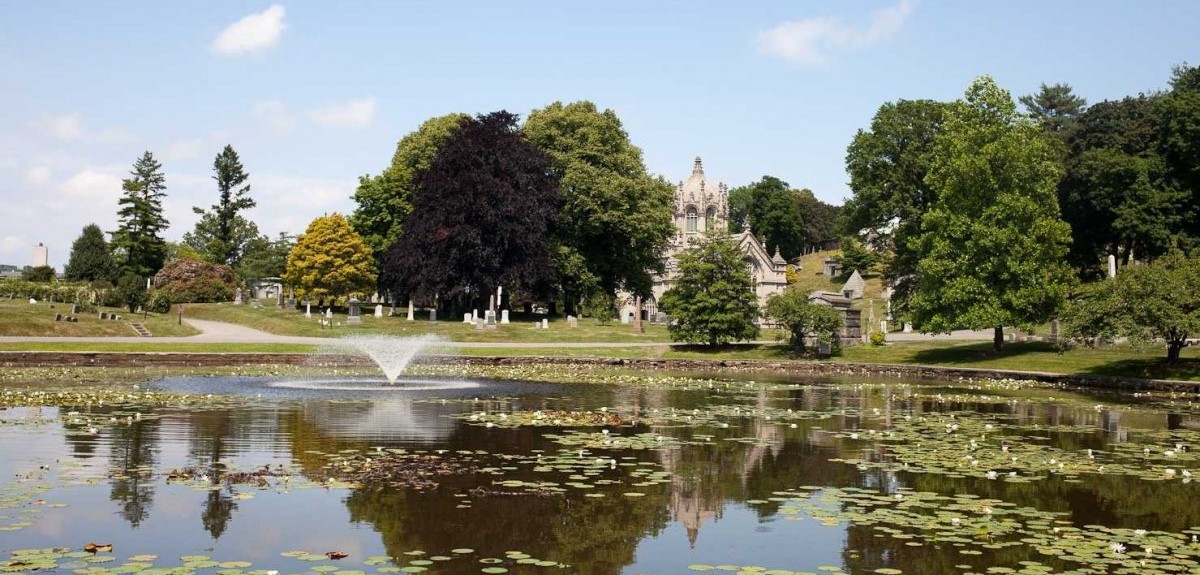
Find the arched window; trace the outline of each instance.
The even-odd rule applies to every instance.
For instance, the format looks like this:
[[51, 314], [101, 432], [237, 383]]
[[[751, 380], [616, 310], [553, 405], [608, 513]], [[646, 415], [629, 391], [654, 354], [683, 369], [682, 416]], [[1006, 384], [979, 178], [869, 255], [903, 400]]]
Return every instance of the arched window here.
[[692, 207], [688, 207], [686, 214], [686, 230], [688, 234], [693, 234], [697, 233], [698, 215], [696, 208]]
[[710, 207], [706, 210], [705, 221], [705, 230], [710, 231], [714, 229], [715, 223], [715, 207]]

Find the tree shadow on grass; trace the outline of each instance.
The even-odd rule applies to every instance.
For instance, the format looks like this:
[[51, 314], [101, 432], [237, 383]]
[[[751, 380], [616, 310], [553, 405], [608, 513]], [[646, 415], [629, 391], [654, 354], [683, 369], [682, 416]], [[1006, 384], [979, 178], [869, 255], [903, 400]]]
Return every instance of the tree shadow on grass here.
[[[1162, 356], [1152, 356], [1116, 359], [1090, 365], [1084, 360], [1076, 369], [1064, 368], [1064, 364], [1042, 367], [1043, 362], [1031, 356], [1027, 365], [986, 366], [1001, 369], [1059, 372], [1074, 375], [1112, 376], [1153, 379], [1200, 380], [1200, 357], [1183, 357], [1173, 366], [1166, 365], [1165, 351]], [[993, 351], [990, 341], [956, 346], [921, 350], [912, 355], [912, 363], [931, 365], [971, 366], [978, 363], [1037, 354], [1086, 354], [1090, 351], [1086, 348], [1065, 350], [1055, 344], [1047, 342], [1023, 342], [1006, 344], [1000, 352]]]
[[1141, 358], [1119, 360], [1106, 363], [1083, 372], [1089, 375], [1114, 376], [1153, 379], [1190, 380], [1195, 381], [1200, 380], [1200, 358], [1180, 358], [1175, 365], [1167, 365], [1164, 358]]
[[736, 343], [731, 344], [712, 346], [699, 344], [676, 346], [672, 347], [672, 352], [679, 354], [694, 354], [705, 358], [718, 359], [802, 359], [810, 357], [787, 346], [773, 344]]
[[1060, 350], [1053, 344], [1045, 342], [1024, 342], [1007, 344], [998, 352], [994, 351], [990, 342], [981, 342], [947, 347], [943, 347], [921, 350], [915, 353], [912, 359], [913, 363], [933, 365], [967, 365], [980, 362], [1015, 357], [1037, 352], [1044, 353], [1048, 352], [1053, 353]]

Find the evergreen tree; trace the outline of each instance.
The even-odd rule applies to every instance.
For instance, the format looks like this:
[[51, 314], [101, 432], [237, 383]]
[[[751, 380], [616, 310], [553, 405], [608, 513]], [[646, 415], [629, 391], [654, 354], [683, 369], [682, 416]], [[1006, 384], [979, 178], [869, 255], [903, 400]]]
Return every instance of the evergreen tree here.
[[918, 239], [921, 258], [917, 266], [917, 289], [911, 301], [914, 323], [925, 332], [944, 332], [956, 329], [994, 329], [994, 349], [999, 350], [1003, 344], [1003, 326], [1028, 326], [1049, 320], [1065, 299], [1073, 277], [1064, 261], [1070, 240], [1070, 227], [1060, 219], [1055, 187], [1061, 173], [1055, 153], [1042, 130], [1018, 114], [1009, 93], [984, 76], [971, 83], [964, 100], [952, 108], [937, 139], [927, 181], [939, 198], [924, 218], [922, 235]]
[[1186, 228], [1188, 248], [1200, 249], [1200, 67], [1184, 64], [1175, 68], [1171, 82], [1172, 89], [1161, 98], [1159, 105], [1162, 132], [1161, 145], [1166, 166], [1175, 187], [1190, 197], [1185, 203]]
[[165, 178], [161, 170], [161, 164], [147, 151], [134, 163], [130, 178], [122, 180], [123, 195], [118, 202], [118, 229], [112, 233], [112, 246], [118, 257], [120, 275], [132, 275], [143, 279], [151, 276], [161, 268], [166, 258], [167, 247], [162, 235], [169, 224], [163, 214], [162, 201], [166, 191]]
[[1085, 99], [1074, 94], [1070, 85], [1063, 83], [1049, 86], [1043, 83], [1036, 94], [1025, 95], [1020, 98], [1020, 103], [1024, 105], [1034, 120], [1048, 132], [1057, 133], [1066, 132], [1074, 119], [1085, 110], [1087, 103]]
[[250, 186], [247, 182], [248, 177], [238, 155], [231, 145], [226, 145], [214, 160], [214, 177], [218, 190], [218, 202], [211, 207], [211, 213], [194, 206], [193, 211], [202, 216], [194, 234], [196, 241], [206, 240], [203, 247], [188, 244], [207, 255], [211, 262], [235, 266], [242, 254], [246, 242], [258, 235], [256, 226], [241, 216], [239, 212], [256, 207], [256, 202], [249, 196]]
[[68, 262], [64, 269], [64, 278], [68, 280], [85, 281], [106, 281], [111, 282], [115, 280], [117, 268], [108, 244], [100, 227], [95, 224], [89, 224], [83, 228], [81, 235], [73, 242]]
[[285, 272], [288, 255], [295, 244], [295, 237], [282, 232], [276, 240], [272, 241], [265, 235], [253, 239], [247, 242], [244, 254], [236, 270], [241, 277], [248, 279], [256, 279], [274, 277], [282, 277]]
[[673, 340], [712, 345], [720, 345], [735, 341], [752, 339], [758, 335], [758, 327], [754, 322], [758, 314], [758, 302], [743, 254], [727, 235], [716, 234], [707, 236], [696, 246], [681, 253], [678, 258], [678, 281], [660, 298], [659, 307], [672, 316], [673, 321], [669, 328]]

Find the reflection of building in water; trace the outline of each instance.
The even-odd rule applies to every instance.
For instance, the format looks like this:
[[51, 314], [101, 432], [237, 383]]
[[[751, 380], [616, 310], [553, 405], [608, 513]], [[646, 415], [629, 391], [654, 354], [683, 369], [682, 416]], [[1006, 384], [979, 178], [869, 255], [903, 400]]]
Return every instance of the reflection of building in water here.
[[434, 443], [446, 440], [457, 426], [457, 420], [446, 416], [462, 412], [464, 408], [459, 404], [446, 404], [393, 399], [367, 402], [337, 403], [324, 401], [306, 404], [302, 409], [304, 418], [312, 423], [322, 437], [342, 439], [397, 440], [423, 443]]

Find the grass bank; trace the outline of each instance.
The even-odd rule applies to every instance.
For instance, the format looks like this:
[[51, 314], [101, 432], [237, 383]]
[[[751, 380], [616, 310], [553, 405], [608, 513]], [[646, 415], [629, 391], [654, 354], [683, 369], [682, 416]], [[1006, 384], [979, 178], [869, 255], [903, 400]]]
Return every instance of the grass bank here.
[[[31, 305], [27, 300], [0, 300], [0, 336], [45, 336], [68, 337], [117, 336], [138, 336], [137, 332], [130, 326], [131, 322], [141, 323], [155, 336], [186, 336], [198, 334], [196, 330], [186, 325], [179, 325], [176, 317], [170, 314], [130, 314], [127, 309], [101, 307], [96, 311], [76, 314], [78, 322], [55, 321], [55, 314], [70, 315], [71, 304], [56, 302], [39, 302]], [[121, 315], [121, 320], [99, 320], [99, 312]]]

